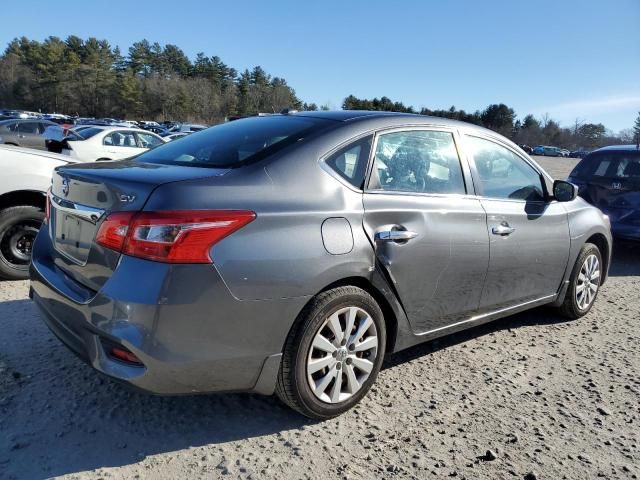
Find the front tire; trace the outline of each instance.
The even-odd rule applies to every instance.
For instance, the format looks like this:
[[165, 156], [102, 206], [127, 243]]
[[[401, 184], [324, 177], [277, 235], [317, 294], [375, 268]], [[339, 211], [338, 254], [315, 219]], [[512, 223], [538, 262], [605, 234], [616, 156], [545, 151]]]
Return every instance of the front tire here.
[[327, 419], [340, 415], [354, 406], [364, 397], [374, 383], [384, 358], [386, 343], [386, 330], [382, 311], [372, 296], [358, 287], [348, 286], [331, 289], [321, 293], [310, 302], [301, 313], [287, 339], [284, 349], [275, 392], [283, 402], [303, 415], [317, 419]]
[[577, 319], [587, 314], [592, 307], [596, 299], [602, 279], [603, 270], [602, 269], [603, 263], [600, 251], [596, 245], [587, 242], [582, 248], [572, 271], [564, 301], [559, 310], [562, 315], [570, 319]]
[[39, 207], [25, 205], [6, 208], [0, 212], [0, 276], [12, 280], [20, 280], [29, 278], [29, 266], [31, 258], [31, 251], [34, 240], [44, 218], [44, 213]]

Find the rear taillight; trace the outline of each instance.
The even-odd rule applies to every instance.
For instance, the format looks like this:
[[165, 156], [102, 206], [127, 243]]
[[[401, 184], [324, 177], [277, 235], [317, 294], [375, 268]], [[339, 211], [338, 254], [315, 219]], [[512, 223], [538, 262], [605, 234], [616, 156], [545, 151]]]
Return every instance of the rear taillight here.
[[96, 236], [96, 242], [104, 247], [121, 252], [123, 249], [131, 220], [135, 214], [135, 212], [117, 212], [109, 214], [101, 225]]
[[101, 225], [96, 238], [98, 244], [134, 257], [170, 263], [211, 263], [210, 250], [213, 245], [250, 222], [255, 218], [255, 212], [230, 210], [214, 211], [195, 211], [142, 212], [138, 213], [116, 212], [109, 215]]

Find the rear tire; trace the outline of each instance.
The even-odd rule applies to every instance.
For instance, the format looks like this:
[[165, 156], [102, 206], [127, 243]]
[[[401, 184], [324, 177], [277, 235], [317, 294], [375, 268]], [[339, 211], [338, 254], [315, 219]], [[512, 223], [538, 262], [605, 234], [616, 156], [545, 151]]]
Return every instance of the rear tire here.
[[283, 402], [305, 416], [316, 419], [328, 419], [342, 414], [358, 403], [367, 393], [375, 381], [384, 358], [386, 342], [386, 330], [382, 311], [374, 299], [365, 291], [355, 286], [344, 286], [323, 292], [310, 301], [299, 316], [286, 341], [276, 387], [276, 393]]
[[595, 302], [602, 281], [603, 265], [601, 253], [596, 245], [589, 243], [585, 243], [582, 248], [573, 268], [569, 281], [569, 286], [567, 290], [563, 304], [559, 308], [559, 312], [564, 316], [570, 319], [577, 319], [587, 314], [590, 310]]
[[0, 211], [0, 276], [12, 280], [20, 280], [29, 278], [29, 268], [31, 257], [31, 249], [37, 233], [44, 218], [44, 212], [38, 207], [25, 205], [10, 207]]

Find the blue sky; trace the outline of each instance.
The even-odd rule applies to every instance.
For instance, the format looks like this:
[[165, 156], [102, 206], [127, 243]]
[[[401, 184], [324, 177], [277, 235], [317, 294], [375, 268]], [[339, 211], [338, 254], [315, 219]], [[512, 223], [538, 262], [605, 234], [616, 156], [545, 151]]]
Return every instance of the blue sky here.
[[58, 2], [29, 0], [28, 6], [21, 1], [2, 4], [1, 46], [19, 35], [41, 40], [50, 35], [104, 38], [126, 51], [132, 42], [145, 38], [153, 42], [178, 44], [191, 58], [198, 52], [220, 56], [226, 63], [239, 70], [260, 65], [271, 74], [284, 77], [303, 100], [338, 108], [349, 93], [361, 97], [386, 96], [414, 107], [447, 108], [452, 105], [472, 111], [500, 101], [509, 105], [523, 118], [528, 112], [540, 117], [546, 112], [566, 126], [577, 118], [591, 122], [601, 122], [614, 131], [630, 127], [640, 108], [640, 0], [549, 0], [367, 1], [327, 0], [312, 2], [286, 0], [226, 2], [183, 0], [83, 2], [74, 6]]

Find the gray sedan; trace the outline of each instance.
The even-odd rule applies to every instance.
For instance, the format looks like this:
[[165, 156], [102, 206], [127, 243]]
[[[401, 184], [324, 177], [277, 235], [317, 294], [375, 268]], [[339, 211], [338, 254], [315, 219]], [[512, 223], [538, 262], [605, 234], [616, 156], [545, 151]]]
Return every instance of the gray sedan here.
[[43, 135], [46, 128], [52, 126], [58, 126], [56, 123], [40, 119], [15, 119], [11, 120], [0, 121], [0, 144], [12, 145], [43, 150], [47, 150], [45, 139]]
[[605, 215], [576, 196], [576, 186], [552, 179], [515, 144], [487, 129], [439, 118], [375, 112], [340, 111], [295, 113], [242, 119], [205, 130], [124, 161], [59, 167], [54, 173], [46, 222], [33, 246], [31, 294], [49, 327], [66, 345], [99, 371], [146, 391], [162, 394], [244, 391], [278, 395], [289, 406], [310, 417], [329, 418], [348, 410], [362, 399], [374, 383], [385, 354], [546, 303], [558, 308], [559, 314], [575, 319], [589, 312], [607, 275], [611, 254], [610, 224]]

